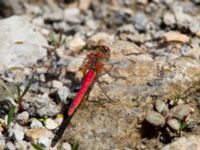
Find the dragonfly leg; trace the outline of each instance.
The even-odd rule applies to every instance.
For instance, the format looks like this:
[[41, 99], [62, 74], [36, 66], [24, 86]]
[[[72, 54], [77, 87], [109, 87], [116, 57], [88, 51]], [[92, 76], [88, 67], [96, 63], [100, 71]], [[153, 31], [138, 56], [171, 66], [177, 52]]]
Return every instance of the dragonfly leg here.
[[113, 102], [113, 101], [108, 95], [101, 85], [101, 81], [97, 80], [97, 84], [100, 88], [106, 97], [109, 101], [109, 102]]

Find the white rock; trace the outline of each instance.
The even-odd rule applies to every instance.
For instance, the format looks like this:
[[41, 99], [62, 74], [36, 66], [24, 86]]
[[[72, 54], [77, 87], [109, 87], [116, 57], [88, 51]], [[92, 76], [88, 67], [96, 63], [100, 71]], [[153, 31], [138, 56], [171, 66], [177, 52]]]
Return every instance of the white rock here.
[[41, 144], [42, 146], [49, 147], [50, 143], [51, 142], [49, 138], [45, 136], [43, 136], [38, 139], [38, 144]]
[[16, 149], [23, 150], [29, 149], [29, 148], [31, 144], [29, 142], [23, 141], [19, 141], [15, 142], [15, 145]]
[[55, 80], [53, 80], [52, 85], [54, 88], [58, 88], [58, 89], [62, 87], [63, 85], [63, 83], [59, 81]]
[[62, 143], [61, 149], [66, 150], [71, 150], [72, 149], [70, 144], [66, 142]]
[[174, 149], [179, 150], [199, 150], [200, 148], [200, 136], [196, 135], [190, 135], [192, 136], [178, 138], [177, 140], [163, 147], [162, 150], [174, 150], [172, 149], [176, 150]]
[[80, 21], [79, 17], [80, 13], [80, 10], [77, 8], [66, 8], [64, 12], [64, 20], [68, 22], [75, 23], [79, 23]]
[[137, 3], [145, 5], [148, 3], [148, 0], [136, 0]]
[[87, 25], [90, 29], [95, 30], [98, 28], [97, 22], [93, 21], [95, 20], [89, 19], [91, 20], [86, 20], [86, 27]]
[[15, 150], [16, 149], [14, 145], [11, 141], [8, 141], [5, 145], [4, 149], [13, 150]]
[[[37, 46], [40, 45], [48, 45], [47, 40], [39, 33], [35, 31], [35, 27], [29, 23], [25, 17], [14, 16], [3, 20], [0, 20], [0, 67], [0, 71], [2, 71], [11, 67], [23, 66], [32, 65], [36, 63], [38, 59], [40, 59], [46, 56], [47, 52], [46, 51], [42, 46]], [[24, 42], [19, 44], [15, 42]]]
[[89, 38], [89, 43], [96, 45], [101, 43], [105, 44], [109, 44], [113, 42], [114, 40], [114, 36], [112, 35], [110, 35], [104, 32], [100, 32], [94, 35]]
[[51, 143], [51, 138], [52, 140], [53, 136], [52, 132], [45, 128], [34, 128], [36, 129], [31, 129], [27, 130], [26, 135], [26, 137], [35, 143], [36, 143], [40, 144], [46, 148], [49, 148]]
[[15, 125], [11, 128], [9, 128], [9, 136], [13, 138], [14, 140], [19, 141], [23, 140], [25, 132], [24, 134], [24, 128], [21, 126], [17, 124], [13, 124]]
[[81, 49], [85, 46], [86, 42], [81, 38], [82, 37], [78, 35], [76, 36], [70, 41], [69, 45], [69, 49], [74, 50], [80, 50]]
[[172, 25], [170, 26], [175, 25], [176, 22], [175, 17], [172, 13], [168, 12], [166, 12], [163, 16], [163, 20], [166, 25]]
[[50, 118], [48, 118], [45, 122], [45, 127], [48, 129], [52, 130], [57, 128], [58, 126], [58, 125], [55, 121]]
[[33, 128], [42, 128], [43, 126], [41, 122], [35, 118], [34, 118], [30, 120], [32, 121], [31, 122], [30, 127]]
[[68, 87], [64, 86], [58, 89], [58, 93], [62, 102], [66, 103], [66, 100], [67, 98], [71, 93]]
[[73, 57], [69, 58], [70, 61], [68, 65], [67, 66], [67, 71], [72, 72], [77, 72], [82, 65], [84, 61], [85, 57], [84, 59], [84, 55], [83, 57]]
[[26, 111], [23, 112], [17, 115], [16, 119], [20, 122], [22, 123], [26, 123], [28, 121], [29, 117], [29, 113]]

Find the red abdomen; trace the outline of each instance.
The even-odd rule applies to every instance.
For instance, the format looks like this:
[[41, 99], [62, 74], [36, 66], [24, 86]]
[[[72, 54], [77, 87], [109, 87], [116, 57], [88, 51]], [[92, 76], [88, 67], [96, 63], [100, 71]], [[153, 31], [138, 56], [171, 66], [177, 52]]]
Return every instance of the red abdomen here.
[[68, 116], [74, 115], [73, 114], [82, 101], [91, 84], [92, 84], [95, 78], [96, 74], [96, 72], [92, 70], [89, 70], [85, 76], [83, 83], [81, 87], [76, 96], [72, 102], [72, 103], [69, 108], [68, 112]]

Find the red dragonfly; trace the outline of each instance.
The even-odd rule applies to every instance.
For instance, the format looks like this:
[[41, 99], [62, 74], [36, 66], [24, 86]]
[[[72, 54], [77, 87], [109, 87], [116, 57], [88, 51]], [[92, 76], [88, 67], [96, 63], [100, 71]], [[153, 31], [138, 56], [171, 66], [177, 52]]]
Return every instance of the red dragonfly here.
[[69, 117], [72, 116], [83, 100], [86, 94], [91, 86], [94, 82], [97, 77], [97, 76], [102, 70], [104, 66], [104, 61], [108, 60], [110, 57], [110, 50], [107, 46], [101, 45], [94, 47], [94, 51], [88, 54], [87, 59], [88, 59], [87, 62], [85, 62], [81, 68], [82, 72], [85, 74], [83, 82], [81, 87], [71, 104], [67, 112]]
[[[93, 84], [95, 80], [96, 77], [97, 79], [97, 75], [103, 70], [104, 66], [104, 61], [105, 61], [109, 60], [110, 56], [110, 50], [107, 46], [103, 45], [100, 45], [92, 47], [92, 52], [89, 53], [86, 58], [87, 58], [87, 61], [82, 65], [81, 70], [82, 71], [84, 75], [84, 79], [81, 87], [76, 96], [72, 102], [69, 108], [67, 113], [68, 117], [71, 117], [79, 106], [89, 89]], [[15, 44], [20, 44], [18, 45], [25, 44], [29, 44], [33, 46], [41, 46], [39, 45], [27, 42], [20, 41], [16, 41]], [[43, 46], [41, 47], [52, 49], [52, 47], [47, 46]], [[107, 98], [109, 98], [106, 94], [105, 92], [104, 92]]]

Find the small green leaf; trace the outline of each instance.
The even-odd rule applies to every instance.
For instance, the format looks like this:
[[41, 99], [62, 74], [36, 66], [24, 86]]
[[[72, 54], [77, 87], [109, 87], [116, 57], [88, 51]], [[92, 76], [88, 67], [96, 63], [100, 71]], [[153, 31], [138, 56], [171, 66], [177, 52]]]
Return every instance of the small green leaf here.
[[72, 145], [72, 150], [78, 150], [79, 146], [79, 143], [77, 142]]
[[8, 114], [7, 125], [8, 126], [9, 126], [13, 119], [15, 111], [15, 107], [11, 108], [11, 109]]
[[180, 130], [186, 129], [185, 128], [187, 125], [188, 124], [184, 121], [180, 121]]
[[32, 143], [32, 146], [37, 150], [44, 150], [42, 146], [38, 144]]
[[30, 88], [31, 85], [33, 81], [34, 77], [32, 75], [32, 77], [29, 81], [25, 88], [20, 97], [20, 100], [23, 98]]

